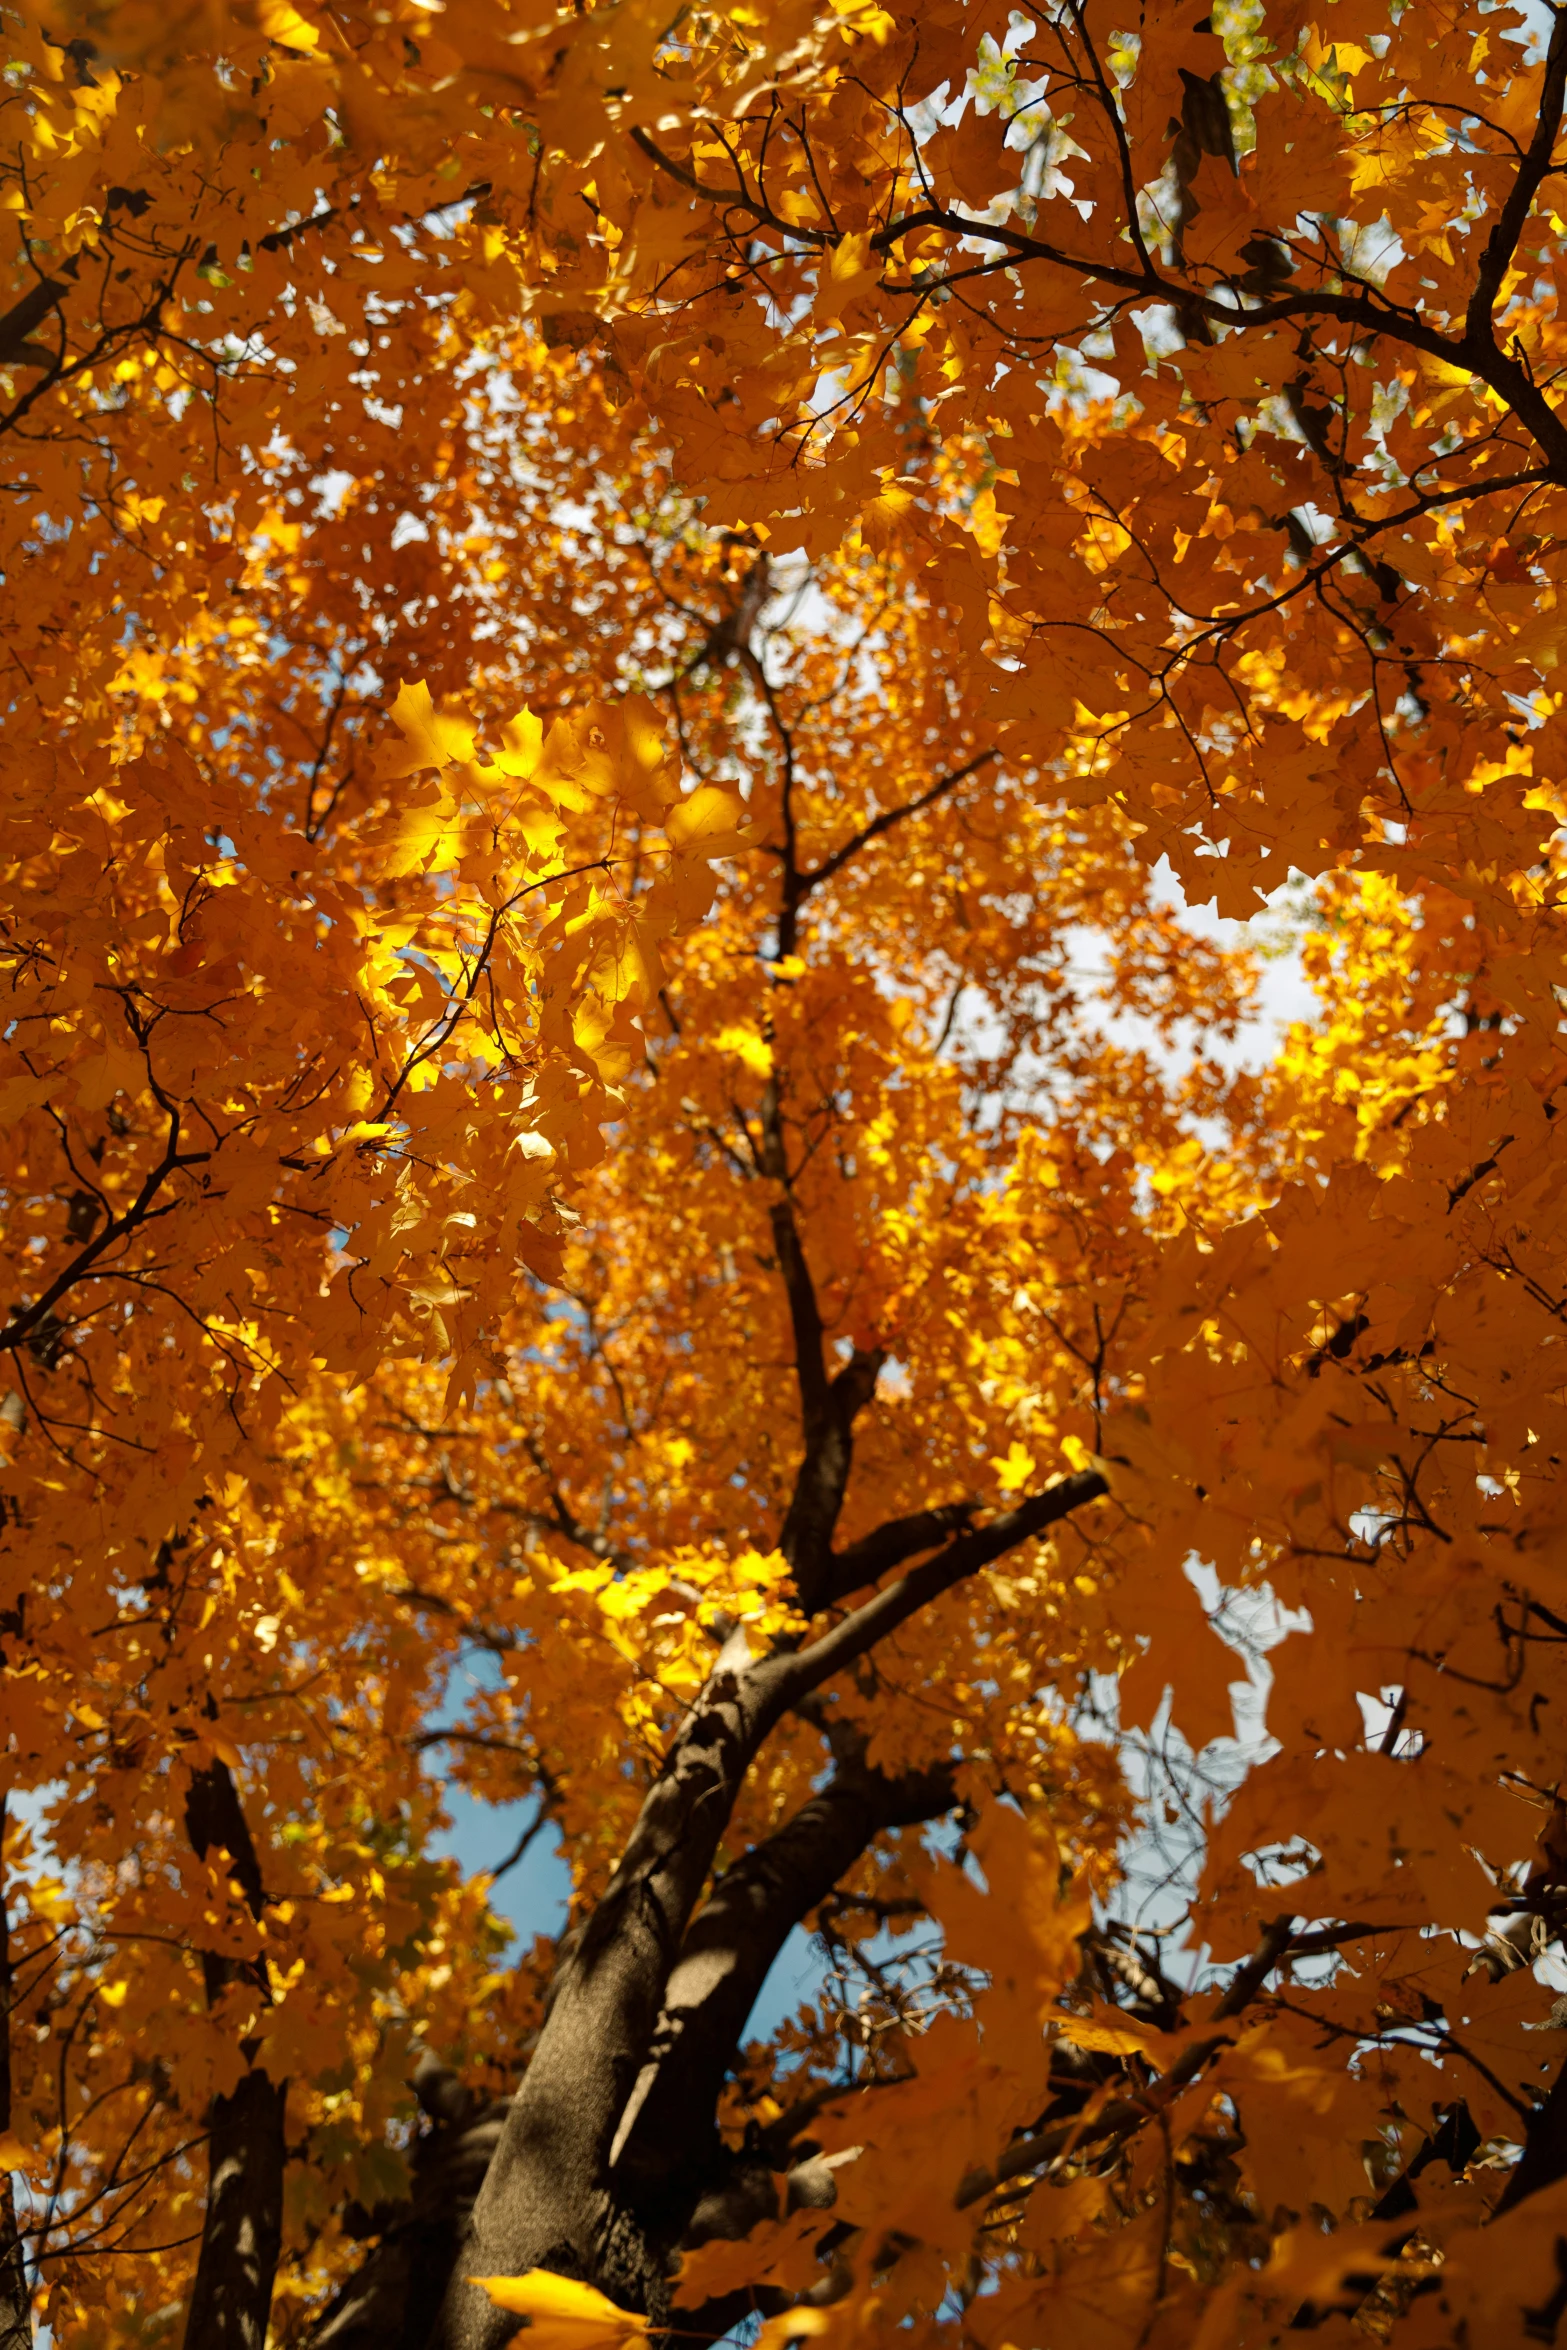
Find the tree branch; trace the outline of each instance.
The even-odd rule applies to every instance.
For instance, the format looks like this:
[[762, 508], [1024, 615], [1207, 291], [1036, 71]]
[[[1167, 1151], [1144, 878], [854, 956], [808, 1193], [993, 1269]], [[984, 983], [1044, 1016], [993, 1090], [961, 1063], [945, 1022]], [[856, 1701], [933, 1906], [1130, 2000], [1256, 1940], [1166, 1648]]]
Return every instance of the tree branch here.
[[815, 867], [800, 876], [799, 896], [803, 898], [808, 892], [840, 871], [859, 851], [903, 821], [924, 812], [983, 767], [999, 758], [999, 751], [994, 747], [981, 751], [905, 805], [884, 811], [870, 820], [843, 845]]
[[[869, 250], [885, 256], [899, 240], [932, 226], [963, 242], [1000, 246], [1005, 259], [979, 264], [978, 274], [1028, 261], [1041, 262], [1074, 275], [1084, 284], [1167, 305], [1177, 316], [1252, 330], [1316, 318], [1333, 318], [1368, 338], [1386, 339], [1445, 362], [1470, 368], [1506, 401], [1545, 454], [1552, 479], [1567, 483], [1567, 426], [1519, 361], [1498, 350], [1488, 331], [1495, 289], [1482, 299], [1487, 330], [1483, 335], [1449, 336], [1428, 325], [1412, 311], [1373, 299], [1368, 292], [1301, 288], [1243, 308], [1242, 301], [1168, 278], [1148, 259], [1142, 267], [1126, 267], [1092, 255], [1076, 253], [1006, 223], [976, 219], [938, 203], [924, 203], [871, 234]], [[642, 138], [643, 151], [691, 192], [825, 250], [840, 244], [842, 231], [802, 230], [774, 220], [748, 196], [708, 186]], [[1495, 251], [1509, 257], [1534, 192], [1525, 188], [1530, 164], [1526, 157], [1481, 264]], [[933, 276], [917, 286], [886, 286], [887, 293], [912, 295], [920, 308], [952, 280]], [[1519, 205], [1516, 230], [1503, 228]], [[1549, 104], [1542, 107], [1541, 124], [1549, 118]]]
[[864, 1603], [811, 1645], [772, 1664], [781, 1686], [780, 1713], [846, 1667], [935, 1598], [1023, 1542], [1110, 1491], [1104, 1477], [1098, 1471], [1086, 1471], [1067, 1478], [978, 1529], [966, 1533]]
[[44, 277], [0, 316], [0, 364], [10, 369], [20, 365], [50, 369], [55, 365], [54, 355], [43, 347], [27, 340], [31, 333], [62, 300], [68, 288], [64, 281]]
[[933, 1549], [951, 1534], [969, 1529], [977, 1504], [968, 1500], [938, 1506], [889, 1521], [828, 1559], [819, 1605], [825, 1607], [837, 1604], [919, 1553]]
[[154, 1210], [152, 1203], [170, 1176], [188, 1167], [208, 1162], [211, 1152], [180, 1152], [180, 1114], [172, 1109], [162, 1158], [148, 1171], [134, 1200], [120, 1214], [109, 1216], [97, 1235], [83, 1246], [69, 1265], [30, 1304], [13, 1308], [9, 1319], [0, 1330], [0, 1352], [16, 1350], [48, 1321], [55, 1307], [77, 1283], [89, 1277], [93, 1266], [109, 1248], [144, 1225], [169, 1212], [169, 1206]]
[[883, 1350], [855, 1348], [841, 1369], [829, 1378], [824, 1357], [826, 1335], [818, 1299], [793, 1210], [777, 1073], [768, 1080], [762, 1107], [759, 1171], [780, 1187], [769, 1209], [775, 1252], [789, 1307], [802, 1422], [803, 1456], [779, 1537], [779, 1547], [794, 1574], [802, 1605], [809, 1613], [820, 1608], [832, 1537], [841, 1510], [852, 1465], [853, 1423], [872, 1395], [885, 1357]]
[[1567, 15], [1557, 8], [1547, 53], [1539, 112], [1534, 133], [1480, 257], [1475, 284], [1466, 315], [1464, 341], [1477, 352], [1494, 353], [1493, 318], [1495, 302], [1540, 187], [1550, 171], [1567, 92]]
[[826, 1897], [880, 1831], [940, 1816], [953, 1802], [952, 1774], [948, 1767], [891, 1779], [863, 1765], [864, 1735], [857, 1754], [779, 1830], [724, 1873], [690, 1928], [672, 1974], [649, 2056], [621, 2119], [613, 2161], [655, 2239], [672, 2247], [683, 2237], [693, 2206], [722, 2155], [714, 2118], [717, 2098], [752, 2008], [775, 1958], [795, 1926]]

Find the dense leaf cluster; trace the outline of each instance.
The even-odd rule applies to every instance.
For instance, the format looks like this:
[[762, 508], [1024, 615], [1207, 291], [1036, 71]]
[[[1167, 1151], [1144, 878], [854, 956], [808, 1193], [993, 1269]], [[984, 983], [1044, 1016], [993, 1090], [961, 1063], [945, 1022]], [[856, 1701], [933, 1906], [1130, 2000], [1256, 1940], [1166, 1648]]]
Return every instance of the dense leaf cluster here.
[[[0, 2342], [491, 2350], [525, 2317], [553, 2350], [727, 2334], [1021, 2350], [1245, 2350], [1295, 2330], [1424, 2350], [1552, 2341], [1563, 2316], [1567, 2093], [1548, 1957], [1567, 1927], [1563, 1794], [1563, 739], [1557, 599], [1567, 545], [1560, 182], [1567, 12], [1451, 0], [1115, 11], [1097, 0], [698, 7], [65, 1], [3, 18], [0, 595], [9, 785], [0, 859], [0, 1590], [5, 1868], [0, 1883]], [[521, 1954], [440, 1843], [446, 1787], [532, 1806], [571, 1866], [570, 1931]], [[1273, 1603], [1293, 1612], [1265, 1686], [1267, 1744], [1236, 1768], [1233, 1644]], [[765, 2044], [746, 2033], [769, 1969], [802, 1923], [818, 1936], [820, 1987]], [[1266, 948], [1284, 949], [1318, 1007], [1257, 1048]], [[1132, 1898], [1165, 1829], [1186, 1855], [1151, 1913]]]

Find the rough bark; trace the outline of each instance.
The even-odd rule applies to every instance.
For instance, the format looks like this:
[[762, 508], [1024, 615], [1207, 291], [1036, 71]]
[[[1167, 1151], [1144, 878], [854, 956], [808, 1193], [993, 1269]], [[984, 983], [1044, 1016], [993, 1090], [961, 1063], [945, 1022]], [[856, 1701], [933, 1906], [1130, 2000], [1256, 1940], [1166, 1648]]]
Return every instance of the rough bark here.
[[[889, 1781], [851, 1753], [834, 1778], [775, 1834], [724, 1873], [689, 1929], [669, 1982], [650, 2055], [617, 2130], [604, 2193], [628, 2240], [643, 2244], [661, 2279], [673, 2249], [719, 2236], [742, 2236], [781, 2206], [833, 2200], [833, 2182], [820, 2163], [798, 2164], [782, 2176], [761, 2159], [729, 2156], [716, 2130], [716, 2101], [757, 1994], [791, 1929], [819, 1903], [882, 1830], [939, 1815], [952, 1801], [950, 1774], [942, 1769]], [[413, 2079], [417, 2096], [435, 2125], [415, 2147], [411, 2198], [360, 2218], [381, 2240], [313, 2333], [314, 2350], [422, 2350], [451, 2279], [472, 2208], [513, 2103], [472, 2099], [451, 2071], [426, 2058]], [[463, 2275], [477, 2274], [476, 2252], [463, 2258]]]
[[[184, 2350], [264, 2350], [276, 2269], [281, 2246], [286, 2089], [254, 2064], [255, 2042], [242, 2047], [249, 2068], [231, 2093], [214, 2098], [208, 2119], [208, 2190], [198, 2265], [187, 2312]], [[261, 1869], [233, 1779], [224, 1762], [219, 1759], [193, 1774], [186, 1802], [186, 1827], [197, 1858], [220, 1851], [254, 1918], [260, 1919], [265, 1903]], [[266, 1969], [203, 1951], [203, 1966], [208, 2004], [216, 2004], [233, 1982], [247, 1974], [267, 1993]]]
[[273, 2083], [266, 2073], [252, 2065], [231, 2094], [214, 2099], [209, 2122], [207, 2200], [199, 2265], [188, 2308], [185, 2350], [264, 2350], [275, 2274], [281, 2246], [285, 2087]]

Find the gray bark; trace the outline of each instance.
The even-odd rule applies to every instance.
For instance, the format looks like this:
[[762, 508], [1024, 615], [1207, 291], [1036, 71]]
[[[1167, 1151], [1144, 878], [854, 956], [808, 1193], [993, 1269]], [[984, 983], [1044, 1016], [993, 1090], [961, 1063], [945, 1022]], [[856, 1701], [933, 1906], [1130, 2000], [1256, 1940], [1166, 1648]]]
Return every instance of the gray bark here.
[[646, 1801], [621, 1862], [571, 1954], [562, 1961], [549, 2013], [474, 2209], [469, 2236], [431, 2339], [442, 2350], [498, 2350], [516, 2326], [466, 2279], [475, 2274], [516, 2274], [539, 2265], [588, 2280], [622, 2305], [661, 2318], [668, 2313], [663, 2261], [610, 2182], [610, 2157], [618, 2125], [649, 2050], [668, 1978], [750, 1761], [783, 1707], [781, 1675], [751, 1661], [741, 1632], [726, 1645]]
[[[603, 2189], [604, 2241], [632, 2246], [659, 2296], [673, 2249], [719, 2236], [741, 2236], [786, 2202], [831, 2201], [832, 2178], [808, 2162], [781, 2176], [756, 2157], [734, 2158], [722, 2146], [714, 2121], [717, 2098], [763, 1980], [792, 1928], [821, 1901], [882, 1830], [937, 1815], [951, 1804], [950, 1774], [941, 1770], [890, 1781], [851, 1754], [834, 1778], [772, 1836], [724, 1873], [690, 1927], [670, 1978], [647, 2061], [620, 2119]], [[464, 2244], [465, 2225], [514, 2101], [476, 2107], [449, 2072], [426, 2062], [414, 2079], [420, 2102], [437, 2123], [416, 2148], [411, 2201], [371, 2217], [382, 2241], [313, 2335], [314, 2350], [422, 2350], [446, 2288], [454, 2295], [471, 2274], [517, 2272], [493, 2267], [479, 2240]]]

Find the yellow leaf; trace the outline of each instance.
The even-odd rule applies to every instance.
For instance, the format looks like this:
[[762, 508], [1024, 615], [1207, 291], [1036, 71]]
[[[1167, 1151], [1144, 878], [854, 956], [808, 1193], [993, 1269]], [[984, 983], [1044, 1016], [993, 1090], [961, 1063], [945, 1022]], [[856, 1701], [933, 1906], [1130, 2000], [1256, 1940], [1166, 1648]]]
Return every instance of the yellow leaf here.
[[[382, 874], [389, 878], [399, 877], [424, 868], [441, 869], [437, 859], [448, 865], [452, 862], [448, 844], [452, 841], [452, 806], [442, 798], [428, 805], [408, 809], [388, 826], [388, 839], [378, 859]], [[448, 849], [443, 860], [443, 847]]]
[[7, 2173], [25, 2168], [31, 2158], [30, 2152], [14, 2132], [8, 2130], [0, 2134], [0, 2173]]
[[755, 1029], [745, 1024], [731, 1024], [720, 1031], [717, 1041], [719, 1051], [736, 1056], [751, 1073], [763, 1079], [771, 1075], [775, 1063], [772, 1048]]
[[782, 2312], [765, 2322], [757, 2337], [755, 2350], [787, 2350], [787, 2346], [795, 2340], [819, 2336], [830, 2330], [832, 2321], [828, 2311], [807, 2307]]
[[997, 1472], [998, 1483], [1004, 1492], [1011, 1493], [1024, 1489], [1034, 1475], [1036, 1467], [1035, 1457], [1014, 1440], [1006, 1457], [991, 1456], [990, 1464]]
[[862, 511], [859, 524], [861, 536], [867, 546], [877, 551], [886, 551], [900, 536], [907, 517], [915, 502], [916, 484], [894, 479], [886, 484]]
[[820, 281], [817, 302], [818, 315], [824, 319], [837, 318], [851, 301], [877, 284], [883, 272], [881, 257], [871, 253], [869, 233], [845, 234], [830, 253], [827, 272]]
[[406, 739], [403, 750], [389, 744], [383, 747], [377, 766], [377, 775], [384, 780], [394, 780], [428, 767], [442, 768], [453, 763], [466, 763], [472, 756], [476, 729], [467, 721], [435, 712], [428, 686], [422, 682], [401, 685], [389, 714]]
[[652, 773], [662, 769], [666, 760], [666, 747], [651, 707], [642, 696], [629, 697], [620, 709], [624, 732], [623, 738], [626, 751], [637, 768]]
[[492, 754], [492, 764], [504, 775], [521, 780], [531, 777], [539, 765], [542, 754], [544, 734], [542, 722], [529, 709], [525, 708], [502, 727], [503, 749]]
[[665, 819], [666, 836], [677, 849], [691, 849], [705, 856], [729, 855], [749, 844], [738, 830], [746, 811], [738, 794], [708, 783], [701, 786], [670, 809]]
[[259, 15], [261, 26], [268, 39], [296, 52], [313, 52], [319, 44], [320, 36], [318, 29], [309, 23], [292, 4], [292, 0], [260, 0]]
[[1073, 2046], [1086, 2050], [1120, 2056], [1145, 2053], [1151, 2036], [1145, 2027], [1111, 2025], [1074, 2017], [1062, 2022], [1059, 2035]]
[[649, 2319], [620, 2309], [589, 2285], [537, 2268], [518, 2277], [480, 2277], [467, 2280], [485, 2290], [496, 2306], [528, 2318], [531, 2350], [613, 2350], [647, 2336]]

